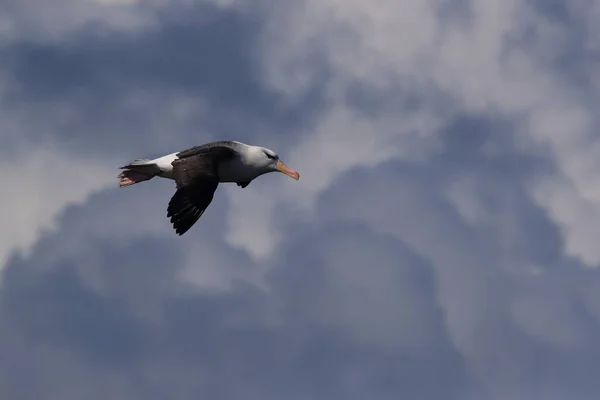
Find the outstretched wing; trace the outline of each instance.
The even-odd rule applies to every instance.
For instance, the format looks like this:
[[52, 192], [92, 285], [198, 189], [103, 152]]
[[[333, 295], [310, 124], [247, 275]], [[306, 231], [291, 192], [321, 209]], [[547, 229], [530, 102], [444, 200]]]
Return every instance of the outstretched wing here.
[[231, 147], [221, 146], [204, 147], [200, 146], [178, 154], [179, 158], [173, 161], [173, 175], [177, 185], [177, 189], [170, 201], [167, 210], [167, 214], [177, 234], [182, 235], [190, 229], [200, 218], [212, 201], [219, 182], [217, 171], [219, 163], [235, 156], [236, 152]]
[[178, 235], [182, 235], [186, 232], [197, 222], [211, 202], [218, 184], [217, 180], [205, 180], [207, 181], [190, 186], [185, 186], [178, 189], [169, 202], [167, 210], [167, 217], [169, 217], [174, 229]]

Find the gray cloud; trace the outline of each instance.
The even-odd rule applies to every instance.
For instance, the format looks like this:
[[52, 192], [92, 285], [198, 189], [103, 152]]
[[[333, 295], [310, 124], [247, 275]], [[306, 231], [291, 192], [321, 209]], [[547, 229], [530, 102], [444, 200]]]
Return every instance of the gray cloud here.
[[[18, 376], [1, 386], [4, 396], [24, 398], [75, 398], [107, 395], [131, 398], [162, 398], [166, 393], [187, 398], [198, 394], [222, 398], [332, 398], [396, 398], [399, 391], [420, 398], [460, 398], [467, 388], [463, 362], [445, 333], [436, 299], [432, 267], [390, 238], [375, 234], [361, 225], [337, 225], [294, 238], [284, 252], [286, 256], [270, 275], [270, 291], [265, 292], [244, 284], [235, 285], [234, 290], [209, 294], [176, 279], [185, 247], [172, 237], [123, 241], [110, 240], [110, 232], [88, 241], [87, 250], [54, 257], [68, 237], [70, 214], [92, 212], [85, 207], [67, 212], [59, 231], [41, 241], [30, 258], [15, 258], [6, 268], [0, 305], [3, 316], [1, 327], [3, 360], [18, 359], [18, 364], [3, 364], [3, 377]], [[94, 213], [110, 216], [113, 205], [93, 206]], [[66, 358], [71, 360], [58, 370], [50, 366]], [[369, 271], [363, 268], [374, 257], [378, 258]], [[73, 374], [88, 376], [70, 384]], [[205, 249], [212, 244], [203, 241], [195, 244]], [[21, 375], [18, 371], [34, 369], [34, 374]], [[112, 371], [121, 371], [117, 384]]]
[[[113, 192], [96, 195], [88, 204], [70, 208], [61, 219], [58, 231], [47, 234], [27, 257], [16, 257], [6, 266], [0, 301], [3, 360], [17, 360], [2, 365], [7, 382], [1, 386], [4, 396], [24, 398], [99, 398], [106, 396], [134, 398], [192, 397], [199, 394], [221, 398], [398, 398], [516, 398], [587, 399], [598, 387], [592, 371], [597, 368], [596, 350], [598, 274], [567, 263], [559, 251], [539, 253], [540, 249], [560, 247], [555, 229], [523, 191], [516, 190], [539, 165], [531, 160], [518, 179], [497, 179], [506, 155], [519, 160], [509, 142], [499, 156], [482, 159], [496, 135], [471, 146], [456, 146], [454, 134], [438, 158], [425, 164], [401, 163], [350, 172], [322, 195], [317, 206], [322, 223], [291, 230], [272, 261], [263, 289], [235, 278], [235, 268], [252, 268], [253, 263], [243, 252], [228, 261], [231, 249], [218, 237], [223, 234], [227, 206], [216, 203], [189, 241], [183, 242], [170, 235], [165, 222], [160, 230], [145, 228], [142, 219], [160, 219], [162, 185], [126, 195]], [[485, 181], [499, 184], [513, 196], [494, 196], [496, 205], [483, 216], [503, 216], [522, 236], [512, 243], [513, 232], [490, 228], [498, 220], [464, 220], [444, 195], [454, 178], [481, 164], [475, 173], [479, 196], [487, 197]], [[210, 268], [221, 269], [233, 279], [228, 288], [203, 289], [180, 277], [189, 266], [184, 256], [192, 245], [197, 253], [190, 268], [203, 270], [211, 248], [218, 247], [224, 256], [212, 258]], [[119, 208], [130, 215], [127, 224], [142, 229], [137, 239], [123, 232], [123, 219], [114, 217]], [[122, 197], [147, 199], [131, 214]], [[541, 275], [530, 268], [533, 264], [542, 268]]]
[[[323, 218], [333, 221], [353, 220], [371, 224], [373, 228], [406, 242], [431, 261], [435, 272], [439, 300], [445, 312], [450, 335], [468, 361], [474, 382], [484, 386], [483, 398], [591, 398], [596, 386], [585, 377], [598, 366], [594, 339], [597, 326], [595, 307], [583, 293], [580, 278], [595, 286], [599, 277], [597, 271], [584, 273], [563, 256], [557, 230], [522, 188], [536, 164], [529, 162], [530, 168], [520, 168], [518, 176], [510, 174], [510, 166], [504, 164], [507, 152], [481, 160], [486, 146], [451, 146], [443, 153], [439, 163], [431, 161], [424, 165], [384, 165], [377, 170], [355, 171], [339, 181], [322, 199]], [[469, 201], [469, 211], [483, 207], [471, 221], [462, 219], [444, 194], [457, 178], [464, 176], [467, 171], [478, 191], [462, 190], [460, 201]], [[527, 166], [527, 161], [512, 153], [511, 165]]]
[[[368, 3], [351, 1], [260, 2], [249, 7], [234, 1], [167, 2], [111, 0], [84, 3], [62, 0], [71, 13], [48, 13], [45, 4], [24, 8], [17, 2], [7, 2], [10, 24], [0, 18], [0, 28], [10, 33], [0, 47], [0, 120], [2, 197], [0, 320], [0, 397], [20, 399], [189, 399], [329, 399], [588, 400], [597, 392], [599, 291], [597, 237], [597, 119], [593, 113], [599, 77], [591, 68], [595, 9], [584, 10], [580, 3], [565, 5], [515, 0], [496, 5], [480, 0], [434, 4], [413, 1]], [[271, 146], [303, 174], [298, 184], [269, 175], [245, 189], [222, 187], [199, 224], [183, 238], [175, 237], [164, 214], [173, 183], [161, 180], [123, 190], [112, 189], [116, 167], [132, 158], [158, 155], [220, 136]]]
[[164, 151], [172, 150], [179, 144], [190, 145], [203, 138], [226, 135], [248, 140], [291, 131], [301, 119], [310, 116], [317, 104], [308, 102], [304, 107], [293, 109], [282, 107], [277, 94], [262, 87], [253, 72], [257, 64], [253, 52], [259, 33], [257, 23], [234, 11], [223, 11], [207, 5], [165, 16], [161, 29], [142, 35], [119, 34], [101, 35], [83, 31], [81, 39], [67, 43], [48, 43], [23, 40], [2, 49], [2, 63], [11, 81], [10, 103], [6, 106], [29, 109], [29, 114], [43, 114], [47, 123], [59, 125], [54, 129], [19, 132], [21, 140], [24, 134], [32, 140], [39, 140], [48, 135], [67, 149], [93, 156], [100, 150], [126, 157], [134, 151], [144, 152], [157, 151], [156, 140]]

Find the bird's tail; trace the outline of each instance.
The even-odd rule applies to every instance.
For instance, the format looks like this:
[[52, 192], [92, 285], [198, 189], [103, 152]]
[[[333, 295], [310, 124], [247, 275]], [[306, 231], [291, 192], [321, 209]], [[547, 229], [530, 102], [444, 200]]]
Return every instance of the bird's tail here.
[[118, 175], [119, 181], [119, 187], [126, 187], [152, 178], [160, 172], [159, 168], [153, 160], [145, 159], [137, 159], [119, 169], [125, 170]]

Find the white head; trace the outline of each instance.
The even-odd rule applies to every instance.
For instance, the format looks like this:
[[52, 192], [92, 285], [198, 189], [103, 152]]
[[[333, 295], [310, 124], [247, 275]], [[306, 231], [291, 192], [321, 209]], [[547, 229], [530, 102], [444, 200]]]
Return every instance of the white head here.
[[300, 176], [298, 172], [288, 167], [280, 160], [278, 155], [273, 151], [267, 148], [256, 146], [249, 146], [247, 154], [247, 162], [260, 171], [261, 174], [278, 171], [296, 180], [300, 179]]

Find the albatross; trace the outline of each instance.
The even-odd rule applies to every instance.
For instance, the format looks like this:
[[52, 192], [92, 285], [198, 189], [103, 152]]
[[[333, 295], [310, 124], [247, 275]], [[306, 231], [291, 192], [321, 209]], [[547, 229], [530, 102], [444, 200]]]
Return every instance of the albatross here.
[[275, 152], [265, 147], [254, 146], [235, 141], [215, 141], [153, 159], [137, 159], [119, 169], [125, 170], [119, 174], [119, 187], [125, 187], [157, 177], [175, 180], [177, 190], [170, 200], [167, 209], [167, 215], [177, 235], [183, 235], [197, 222], [211, 202], [219, 183], [235, 183], [242, 188], [247, 187], [251, 181], [264, 174], [277, 171], [282, 173], [297, 181], [300, 177], [298, 172], [286, 166]]

